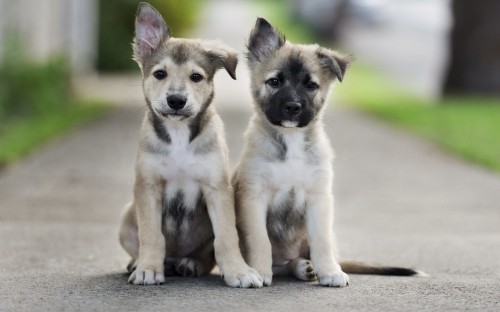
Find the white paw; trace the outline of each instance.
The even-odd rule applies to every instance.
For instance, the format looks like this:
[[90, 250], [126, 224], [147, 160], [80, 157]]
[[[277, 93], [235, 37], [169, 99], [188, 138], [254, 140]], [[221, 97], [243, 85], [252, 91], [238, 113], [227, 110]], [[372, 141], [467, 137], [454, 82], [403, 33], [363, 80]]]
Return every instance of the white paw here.
[[164, 283], [165, 281], [164, 273], [162, 272], [156, 272], [152, 270], [144, 270], [136, 269], [130, 276], [128, 280], [129, 283], [132, 283], [136, 285], [158, 285]]
[[310, 260], [302, 259], [297, 262], [297, 263], [294, 270], [294, 274], [296, 278], [306, 281], [311, 281], [316, 279], [317, 278], [315, 272], [314, 272], [312, 263]]
[[257, 271], [247, 266], [246, 267], [235, 271], [236, 272], [223, 273], [225, 282], [228, 286], [240, 288], [261, 288], [263, 285], [263, 280]]
[[257, 268], [256, 270], [258, 273], [262, 278], [263, 285], [264, 287], [271, 286], [273, 277], [273, 274], [272, 269], [268, 270], [260, 269]]
[[349, 285], [349, 279], [348, 275], [341, 271], [339, 271], [331, 274], [327, 274], [319, 275], [318, 273], [318, 277], [320, 285], [332, 287], [344, 287]]
[[262, 276], [263, 282], [263, 286], [271, 286], [272, 282], [272, 274], [263, 274]]

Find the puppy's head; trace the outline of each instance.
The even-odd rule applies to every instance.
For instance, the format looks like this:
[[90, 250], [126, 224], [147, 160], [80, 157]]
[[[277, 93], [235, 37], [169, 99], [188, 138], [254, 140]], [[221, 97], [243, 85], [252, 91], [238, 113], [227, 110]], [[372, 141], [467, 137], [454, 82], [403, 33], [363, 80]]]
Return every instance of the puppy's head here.
[[336, 79], [342, 81], [350, 59], [341, 53], [314, 45], [302, 45], [290, 43], [271, 25], [264, 19], [258, 18], [255, 26], [251, 33], [248, 44], [248, 54], [249, 66], [251, 74], [253, 95], [258, 108], [273, 125], [284, 127], [305, 127], [316, 117], [323, 107], [331, 85]]
[[171, 37], [169, 29], [160, 14], [150, 5], [146, 3], [140, 3], [135, 22], [135, 36], [133, 46], [133, 57], [141, 69], [143, 76], [143, 88], [148, 105], [153, 112], [160, 117], [172, 120], [182, 120], [196, 115], [210, 104], [213, 96], [213, 78], [216, 71], [224, 67], [231, 77], [235, 79], [235, 72], [238, 60], [236, 52], [220, 43], [193, 39], [181, 39]]

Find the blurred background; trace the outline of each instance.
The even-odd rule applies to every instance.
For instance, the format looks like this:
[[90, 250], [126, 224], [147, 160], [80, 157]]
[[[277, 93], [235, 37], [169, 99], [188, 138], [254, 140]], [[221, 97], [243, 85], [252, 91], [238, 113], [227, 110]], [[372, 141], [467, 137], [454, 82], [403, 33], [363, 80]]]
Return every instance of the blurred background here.
[[[470, 1], [464, 0], [308, 0], [244, 1], [156, 0], [150, 2], [160, 11], [176, 36], [189, 36], [223, 40], [240, 51], [257, 15], [265, 17], [293, 41], [305, 43], [317, 42], [352, 54], [356, 60], [334, 101], [367, 111], [381, 118], [432, 139], [451, 151], [494, 170], [500, 170], [500, 25], [500, 2], [495, 0]], [[17, 159], [48, 138], [69, 128], [102, 115], [108, 110], [109, 103], [142, 101], [137, 65], [131, 59], [131, 43], [137, 0], [0, 0], [0, 166]]]
[[[263, 304], [262, 310], [304, 311], [342, 306], [338, 310], [473, 310], [498, 311], [500, 240], [500, 0], [157, 0], [149, 1], [162, 13], [174, 36], [221, 40], [241, 53], [257, 17], [264, 17], [283, 32], [289, 40], [299, 43], [318, 43], [353, 55], [355, 59], [341, 83], [336, 84], [324, 118], [325, 128], [335, 148], [335, 226], [342, 257], [374, 263], [414, 267], [433, 276], [427, 279], [351, 276], [352, 285], [345, 292], [299, 286], [296, 282], [283, 280], [270, 290], [240, 292], [223, 287], [219, 278], [177, 280], [166, 287], [137, 288], [126, 285], [125, 268], [129, 258], [118, 243], [118, 228], [123, 208], [133, 195], [134, 167], [141, 121], [145, 108], [139, 69], [130, 57], [137, 0], [0, 0], [0, 238], [0, 301], [4, 310], [152, 310], [255, 310]], [[243, 146], [242, 139], [252, 109], [248, 72], [242, 52], [235, 82], [222, 70], [215, 75], [215, 104], [224, 122], [233, 167]]]

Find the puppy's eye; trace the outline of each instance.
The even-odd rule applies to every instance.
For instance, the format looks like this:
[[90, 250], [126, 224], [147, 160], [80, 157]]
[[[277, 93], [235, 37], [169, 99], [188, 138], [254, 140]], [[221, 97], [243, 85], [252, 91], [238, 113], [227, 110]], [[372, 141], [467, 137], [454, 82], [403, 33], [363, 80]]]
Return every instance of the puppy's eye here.
[[201, 82], [199, 81], [203, 80], [204, 77], [201, 74], [195, 73], [191, 75], [190, 78], [193, 82]]
[[280, 83], [280, 80], [276, 78], [270, 78], [270, 79], [266, 81], [266, 84], [272, 87], [273, 88], [275, 88], [279, 87]]
[[306, 83], [305, 86], [309, 91], [314, 91], [318, 89], [319, 87], [319, 85], [317, 83], [310, 81]]
[[165, 70], [158, 70], [154, 72], [153, 75], [157, 80], [162, 80], [166, 78], [167, 76], [167, 74]]

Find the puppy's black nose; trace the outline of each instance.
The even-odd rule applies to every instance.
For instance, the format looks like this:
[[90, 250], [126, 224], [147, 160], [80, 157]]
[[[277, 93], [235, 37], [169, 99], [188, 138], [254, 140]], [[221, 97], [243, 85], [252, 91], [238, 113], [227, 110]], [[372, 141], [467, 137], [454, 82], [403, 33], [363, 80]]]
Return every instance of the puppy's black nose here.
[[283, 108], [283, 112], [287, 115], [291, 117], [298, 115], [301, 112], [302, 108], [301, 104], [296, 102], [287, 102]]
[[186, 104], [187, 100], [186, 97], [179, 95], [169, 95], [167, 98], [167, 100], [168, 106], [175, 110], [179, 110], [183, 108]]

